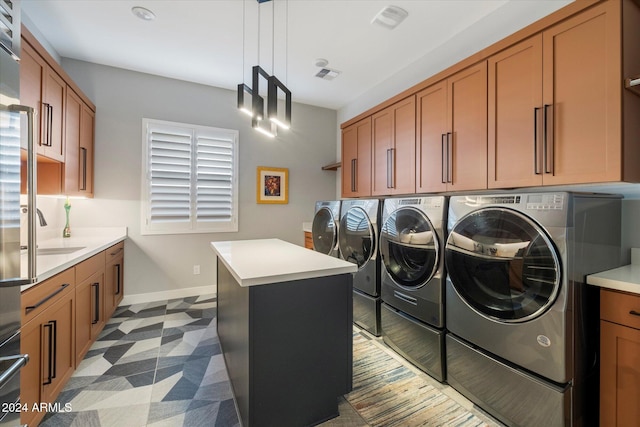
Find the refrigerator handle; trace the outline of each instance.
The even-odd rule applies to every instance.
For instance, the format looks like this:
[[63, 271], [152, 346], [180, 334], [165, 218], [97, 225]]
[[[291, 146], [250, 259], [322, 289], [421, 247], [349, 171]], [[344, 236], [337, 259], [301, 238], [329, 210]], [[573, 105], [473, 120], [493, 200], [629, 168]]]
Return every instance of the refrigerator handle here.
[[36, 217], [37, 167], [33, 133], [34, 127], [34, 117], [35, 113], [33, 108], [28, 106], [15, 104], [9, 106], [8, 109], [13, 112], [26, 113], [28, 121], [27, 138], [27, 195], [28, 199], [27, 204], [28, 208], [27, 212], [28, 232], [28, 266], [26, 284], [31, 284], [37, 282], [36, 255]]

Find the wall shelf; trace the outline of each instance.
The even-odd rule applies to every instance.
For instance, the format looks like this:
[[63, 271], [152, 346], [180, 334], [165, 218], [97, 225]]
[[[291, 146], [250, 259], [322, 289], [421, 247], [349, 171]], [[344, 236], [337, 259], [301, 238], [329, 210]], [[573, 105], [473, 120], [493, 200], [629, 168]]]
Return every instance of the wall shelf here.
[[625, 87], [635, 93], [639, 95], [640, 95], [640, 76], [636, 76], [635, 78], [627, 78], [625, 81]]
[[330, 170], [335, 171], [339, 168], [341, 167], [341, 162], [336, 162], [322, 167], [322, 170]]

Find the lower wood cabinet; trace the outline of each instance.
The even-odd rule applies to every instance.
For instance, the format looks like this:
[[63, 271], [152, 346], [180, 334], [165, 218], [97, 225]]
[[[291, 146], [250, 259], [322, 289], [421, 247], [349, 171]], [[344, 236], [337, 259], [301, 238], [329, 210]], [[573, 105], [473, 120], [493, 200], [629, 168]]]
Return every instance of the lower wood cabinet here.
[[76, 266], [76, 277], [77, 283], [75, 291], [77, 304], [76, 309], [76, 368], [97, 337], [104, 327], [106, 320], [104, 307], [105, 279], [105, 252], [100, 253], [82, 262]]
[[640, 295], [630, 294], [602, 289], [601, 294], [601, 349], [600, 394], [600, 427], [614, 426], [619, 427], [640, 425], [640, 362]]
[[124, 242], [120, 242], [105, 251], [104, 309], [104, 313], [107, 318], [111, 317], [117, 307], [123, 299], [124, 291]]
[[24, 291], [21, 296], [21, 352], [29, 355], [29, 362], [21, 371], [21, 389], [20, 400], [23, 407], [28, 409], [21, 412], [21, 423], [32, 427], [37, 426], [46, 414], [47, 404], [53, 403], [102, 330], [117, 306], [122, 300], [124, 291], [123, 274], [124, 242], [121, 242]]
[[71, 268], [22, 293], [22, 314], [30, 314], [30, 320], [23, 324], [21, 330], [21, 352], [29, 355], [30, 361], [21, 371], [21, 404], [26, 406], [27, 410], [21, 412], [21, 423], [36, 426], [46, 413], [46, 409], [42, 404], [53, 403], [74, 371], [75, 365], [75, 308], [76, 304], [74, 291], [75, 281], [75, 269]]

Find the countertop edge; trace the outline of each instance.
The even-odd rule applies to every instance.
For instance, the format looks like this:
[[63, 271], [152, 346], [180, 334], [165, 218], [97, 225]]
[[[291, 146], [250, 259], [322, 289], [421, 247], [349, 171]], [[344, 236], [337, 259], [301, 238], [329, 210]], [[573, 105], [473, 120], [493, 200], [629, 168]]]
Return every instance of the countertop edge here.
[[587, 276], [586, 280], [587, 284], [607, 289], [622, 291], [640, 295], [640, 265], [635, 264], [631, 264], [622, 267], [593, 274]]
[[21, 286], [21, 290], [22, 292], [66, 270], [91, 257], [128, 238], [128, 234], [125, 227], [122, 234], [118, 233], [111, 236], [100, 236], [97, 238], [104, 238], [104, 240], [87, 251], [82, 251], [80, 255], [66, 260], [60, 264], [46, 270], [38, 273], [36, 283]]
[[[346, 265], [316, 269], [311, 269], [304, 271], [298, 271], [279, 274], [269, 274], [261, 276], [254, 276], [242, 278], [239, 276], [234, 268], [228, 261], [223, 254], [219, 252], [215, 245], [220, 243], [224, 244], [229, 242], [210, 242], [210, 246], [213, 251], [241, 287], [249, 287], [284, 282], [345, 274], [351, 274], [357, 272], [357, 265], [341, 260]], [[310, 251], [309, 249], [276, 239], [260, 239], [263, 240], [272, 240], [298, 247], [302, 251]], [[319, 253], [315, 252], [315, 254], [327, 256]]]

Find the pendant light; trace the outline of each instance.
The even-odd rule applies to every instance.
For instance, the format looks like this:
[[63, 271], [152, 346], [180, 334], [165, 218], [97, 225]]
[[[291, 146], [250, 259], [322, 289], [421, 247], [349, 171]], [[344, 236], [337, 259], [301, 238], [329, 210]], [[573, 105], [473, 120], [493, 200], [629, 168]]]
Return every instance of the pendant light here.
[[[257, 0], [258, 4], [258, 64], [252, 67], [252, 84], [250, 88], [245, 82], [238, 84], [237, 91], [237, 108], [251, 117], [253, 129], [273, 138], [277, 135], [277, 128], [289, 129], [291, 125], [291, 91], [274, 75], [269, 75], [260, 65], [260, 4], [272, 1], [272, 74], [274, 74], [275, 62], [275, 0]], [[245, 46], [245, 20], [246, 16], [245, 5], [245, 0], [243, 1], [243, 76], [245, 66], [244, 62]], [[261, 81], [265, 84], [267, 101], [267, 108], [266, 121], [264, 111], [264, 98], [260, 94]], [[281, 92], [284, 96], [284, 112], [278, 110], [278, 96]], [[288, 39], [288, 0], [286, 6], [285, 33], [285, 39]], [[285, 46], [285, 57], [286, 58], [288, 46]], [[288, 64], [285, 59], [285, 69]]]

